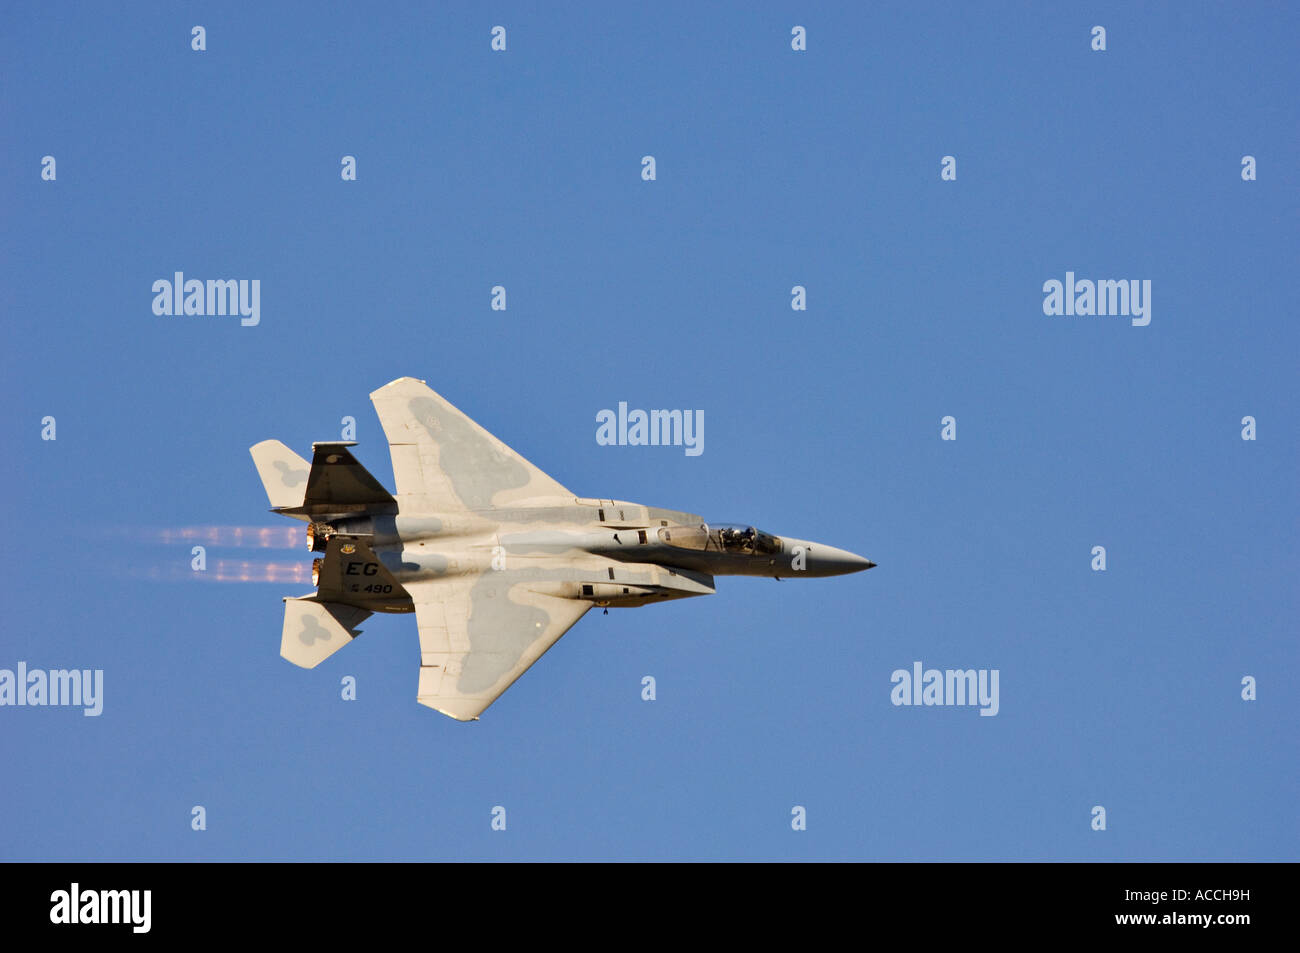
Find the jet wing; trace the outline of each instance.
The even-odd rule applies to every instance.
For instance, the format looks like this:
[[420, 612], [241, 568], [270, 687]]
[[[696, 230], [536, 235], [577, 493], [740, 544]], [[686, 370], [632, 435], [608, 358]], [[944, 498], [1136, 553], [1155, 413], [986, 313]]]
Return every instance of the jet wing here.
[[422, 655], [417, 701], [462, 722], [475, 719], [589, 611], [591, 602], [561, 598], [532, 591], [517, 573], [489, 571], [479, 576], [406, 583], [414, 604]]
[[458, 512], [500, 506], [527, 499], [554, 497], [573, 502], [573, 494], [473, 421], [421, 381], [407, 377], [393, 381], [370, 395], [389, 443], [398, 499], [403, 511]]

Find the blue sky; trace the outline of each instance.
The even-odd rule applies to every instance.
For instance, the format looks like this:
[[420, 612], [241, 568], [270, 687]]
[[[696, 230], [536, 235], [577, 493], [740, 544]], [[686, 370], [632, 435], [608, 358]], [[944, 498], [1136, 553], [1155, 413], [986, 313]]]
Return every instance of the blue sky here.
[[[5, 13], [0, 294], [5, 324], [2, 432], [11, 454], [10, 579], [0, 667], [103, 669], [104, 711], [0, 706], [2, 859], [577, 859], [1228, 860], [1297, 858], [1297, 331], [1292, 311], [1297, 242], [1297, 10], [1279, 5], [660, 4], [622, 8], [495, 3], [372, 11], [348, 5], [32, 5]], [[416, 705], [417, 637], [411, 616], [372, 616], [361, 639], [311, 672], [278, 658], [283, 597], [309, 591], [302, 583], [215, 582], [218, 560], [310, 566], [307, 550], [210, 546], [208, 574], [190, 572], [190, 544], [159, 540], [182, 526], [292, 527], [271, 514], [246, 448], [271, 436], [304, 453], [355, 416], [358, 459], [391, 487], [391, 464], [368, 392], [403, 375], [419, 377], [575, 493], [677, 508], [859, 551], [880, 566], [846, 578], [781, 582], [722, 577], [714, 597], [588, 616], [472, 726]], [[890, 675], [913, 665], [1000, 671], [1000, 710], [892, 706]], [[618, 406], [703, 410], [706, 450], [597, 446], [595, 414]], [[261, 320], [153, 314], [151, 284], [173, 274], [261, 281]], [[1043, 314], [1043, 282], [1078, 277], [1151, 280], [1151, 321]], [[341, 156], [357, 157], [357, 181], [340, 180]], [[507, 51], [488, 48], [495, 24], [507, 27]], [[807, 51], [790, 50], [793, 25], [807, 27]], [[490, 310], [492, 286], [507, 288], [507, 311]], [[957, 180], [940, 181], [942, 156], [957, 158]], [[342, 676], [356, 676], [358, 699], [340, 700]], [[1241, 180], [1242, 156], [1256, 157], [1258, 181]], [[792, 286], [807, 288], [807, 311], [791, 310]], [[807, 831], [791, 830], [792, 806], [807, 808]], [[657, 678], [657, 700], [641, 701], [642, 676]], [[489, 829], [495, 805], [507, 808], [507, 831]], [[943, 416], [956, 417], [957, 440], [939, 439]], [[206, 51], [190, 50], [193, 25], [206, 27]], [[1107, 50], [1089, 49], [1096, 24], [1107, 27]], [[1257, 418], [1257, 440], [1240, 439], [1244, 415]], [[207, 830], [191, 830], [192, 806], [206, 808]], [[641, 180], [643, 155], [656, 157], [656, 181]], [[1258, 700], [1241, 699], [1242, 677], [1257, 679]]]

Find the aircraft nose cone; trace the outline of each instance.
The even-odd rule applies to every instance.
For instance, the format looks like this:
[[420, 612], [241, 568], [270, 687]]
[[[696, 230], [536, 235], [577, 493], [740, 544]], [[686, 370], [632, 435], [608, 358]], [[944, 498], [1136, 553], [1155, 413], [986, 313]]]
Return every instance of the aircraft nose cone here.
[[816, 560], [820, 565], [826, 575], [846, 574], [866, 570], [877, 566], [874, 562], [848, 551], [824, 546], [814, 551]]

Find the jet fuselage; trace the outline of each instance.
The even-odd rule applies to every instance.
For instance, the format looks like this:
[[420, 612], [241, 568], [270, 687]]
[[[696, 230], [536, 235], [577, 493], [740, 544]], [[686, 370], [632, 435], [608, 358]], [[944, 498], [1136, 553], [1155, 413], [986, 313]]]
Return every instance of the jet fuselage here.
[[[711, 576], [730, 575], [778, 578], [834, 576], [872, 568], [875, 563], [845, 550], [792, 537], [776, 537], [753, 528], [706, 524], [692, 514], [618, 501], [576, 501], [571, 505], [542, 504], [446, 515], [406, 517], [400, 514], [351, 517], [311, 524], [320, 550], [331, 534], [369, 537], [373, 551], [398, 583], [463, 576], [472, 577], [509, 568], [536, 574], [536, 591], [608, 605], [633, 606], [663, 599], [713, 593]], [[355, 587], [356, 604], [374, 611], [412, 611], [407, 598], [374, 599], [373, 583], [362, 575], [364, 566], [352, 577], [344, 577], [345, 588]]]

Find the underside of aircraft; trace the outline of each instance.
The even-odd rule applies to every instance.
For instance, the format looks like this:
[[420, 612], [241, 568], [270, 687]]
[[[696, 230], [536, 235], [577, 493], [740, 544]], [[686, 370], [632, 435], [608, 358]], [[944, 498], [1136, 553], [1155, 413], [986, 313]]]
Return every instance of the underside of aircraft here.
[[709, 525], [693, 514], [614, 500], [579, 498], [498, 440], [421, 381], [402, 377], [370, 394], [389, 443], [395, 482], [391, 495], [350, 453], [351, 442], [315, 442], [310, 463], [278, 440], [262, 441], [250, 450], [274, 512], [303, 521], [308, 549], [321, 554], [313, 564], [314, 593], [287, 598], [280, 654], [300, 667], [314, 668], [360, 634], [359, 625], [374, 612], [415, 613], [421, 652], [418, 701], [462, 722], [475, 719], [592, 607], [629, 607], [714, 593], [714, 575], [750, 575], [776, 578], [837, 575], [873, 567], [874, 563], [844, 550], [762, 532], [751, 526]]

